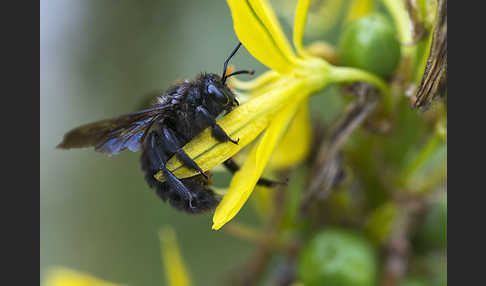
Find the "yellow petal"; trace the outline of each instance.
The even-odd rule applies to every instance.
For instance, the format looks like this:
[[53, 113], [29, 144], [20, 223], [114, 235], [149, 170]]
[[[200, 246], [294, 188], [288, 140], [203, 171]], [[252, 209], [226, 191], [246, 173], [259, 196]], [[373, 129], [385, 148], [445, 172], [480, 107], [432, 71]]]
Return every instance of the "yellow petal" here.
[[239, 39], [252, 56], [268, 67], [280, 73], [291, 73], [295, 60], [295, 55], [292, 50], [281, 29], [276, 17], [266, 1], [262, 0], [228, 0], [233, 19], [234, 30]]
[[164, 227], [159, 233], [159, 237], [161, 244], [161, 254], [169, 286], [190, 286], [191, 284], [190, 277], [184, 265], [183, 260], [178, 247], [177, 242], [176, 235], [173, 229], [169, 227]]
[[228, 191], [221, 202], [216, 209], [213, 219], [213, 229], [217, 230], [230, 220], [237, 214], [249, 197], [262, 173], [282, 133], [285, 129], [290, 121], [297, 108], [297, 104], [293, 104], [286, 107], [276, 115], [267, 129], [264, 135], [258, 143], [252, 150], [249, 156], [240, 170], [236, 172], [232, 180]]
[[301, 103], [288, 129], [280, 141], [271, 159], [270, 164], [272, 168], [279, 169], [287, 168], [296, 164], [305, 159], [309, 152], [311, 143], [312, 135], [311, 123], [308, 102], [306, 101]]
[[278, 78], [274, 79], [269, 78], [266, 82], [262, 82], [257, 85], [252, 89], [247, 92], [246, 95], [251, 98], [257, 97], [263, 95], [265, 95], [273, 90], [280, 89], [284, 86], [286, 85], [293, 80], [293, 76], [279, 76]]
[[267, 221], [269, 217], [269, 214], [273, 213], [273, 209], [274, 205], [273, 202], [274, 194], [273, 189], [266, 187], [256, 185], [252, 192], [253, 194], [250, 199], [251, 204], [252, 202], [252, 207], [256, 212], [262, 221]]
[[253, 9], [259, 18], [270, 33], [272, 37], [276, 42], [278, 46], [281, 50], [289, 59], [294, 59], [295, 55], [284, 33], [274, 12], [267, 0], [246, 0]]
[[[188, 155], [193, 158], [203, 171], [209, 170], [231, 157], [251, 142], [266, 128], [273, 117], [283, 106], [299, 100], [305, 94], [296, 94], [296, 91], [301, 89], [304, 85], [304, 81], [294, 80], [261, 96], [256, 97], [244, 104], [240, 106], [217, 122], [233, 139], [241, 139], [237, 145], [229, 142], [225, 143], [221, 143], [212, 137], [210, 128], [208, 128], [184, 146], [183, 148]], [[188, 169], [174, 156], [168, 162], [166, 166], [170, 170], [179, 178], [184, 178], [197, 175], [198, 172]], [[159, 180], [164, 181], [162, 174], [159, 172], [154, 176]]]
[[[262, 221], [265, 222], [271, 217], [268, 215], [274, 213], [275, 204], [274, 203], [275, 193], [276, 189], [257, 185], [256, 185], [252, 193], [250, 200], [252, 207], [256, 212]], [[273, 170], [271, 168], [267, 168], [264, 172], [262, 176], [269, 179], [278, 180], [274, 174]]]
[[59, 267], [55, 267], [48, 272], [45, 280], [43, 285], [48, 286], [121, 286], [121, 284], [113, 283], [101, 280], [90, 275], [79, 272], [65, 268]]
[[294, 24], [294, 28], [293, 41], [297, 51], [300, 56], [308, 56], [302, 46], [302, 42], [304, 30], [306, 22], [310, 0], [299, 0], [297, 5], [295, 19]]
[[228, 83], [230, 87], [242, 90], [249, 90], [256, 89], [267, 84], [272, 82], [277, 79], [280, 75], [276, 72], [272, 70], [270, 70], [260, 75], [256, 78], [252, 80], [245, 81], [241, 81], [239, 80], [235, 77], [231, 77], [228, 79]]

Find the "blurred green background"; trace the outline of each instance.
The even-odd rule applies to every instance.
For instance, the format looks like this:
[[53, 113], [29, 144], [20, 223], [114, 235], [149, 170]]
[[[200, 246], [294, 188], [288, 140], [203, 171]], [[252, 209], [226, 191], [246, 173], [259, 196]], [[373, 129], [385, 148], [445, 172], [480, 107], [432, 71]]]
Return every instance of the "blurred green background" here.
[[[232, 28], [231, 14], [225, 1], [87, 1], [41, 0], [40, 5], [40, 262], [41, 280], [49, 267], [58, 265], [89, 273], [106, 280], [133, 285], [165, 285], [157, 232], [163, 225], [171, 224], [176, 230], [184, 258], [196, 285], [213, 285], [227, 277], [227, 271], [251, 254], [252, 244], [211, 230], [211, 215], [190, 216], [177, 211], [162, 202], [146, 184], [139, 166], [139, 153], [126, 152], [109, 158], [88, 149], [64, 151], [55, 148], [65, 132], [78, 125], [134, 111], [142, 104], [147, 94], [156, 90], [164, 90], [176, 80], [195, 77], [201, 71], [221, 73], [223, 61], [238, 42]], [[232, 61], [237, 67], [260, 70], [264, 68], [243, 49]], [[237, 217], [242, 221], [251, 221], [255, 219], [252, 211], [245, 211]]]

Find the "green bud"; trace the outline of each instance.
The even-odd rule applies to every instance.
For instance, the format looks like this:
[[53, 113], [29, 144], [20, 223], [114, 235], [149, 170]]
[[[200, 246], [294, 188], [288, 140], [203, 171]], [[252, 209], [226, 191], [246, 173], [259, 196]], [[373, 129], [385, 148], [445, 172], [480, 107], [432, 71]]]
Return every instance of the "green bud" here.
[[347, 26], [341, 36], [339, 45], [340, 61], [342, 65], [359, 68], [376, 74], [382, 77], [388, 77], [396, 68], [400, 58], [400, 44], [398, 40], [396, 31], [392, 23], [386, 18], [379, 14], [373, 14], [353, 21]]
[[338, 229], [328, 229], [316, 235], [303, 250], [299, 258], [298, 272], [299, 278], [305, 285], [310, 286], [316, 285], [341, 286], [367, 286], [376, 285], [377, 277], [377, 260], [376, 255], [372, 246], [361, 234]]

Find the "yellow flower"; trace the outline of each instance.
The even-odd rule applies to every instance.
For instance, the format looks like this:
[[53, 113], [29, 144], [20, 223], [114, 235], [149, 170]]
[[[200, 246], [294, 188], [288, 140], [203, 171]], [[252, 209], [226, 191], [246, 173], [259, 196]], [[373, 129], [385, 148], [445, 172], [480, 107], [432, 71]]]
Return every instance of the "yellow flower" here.
[[[293, 43], [296, 53], [286, 38], [274, 13], [266, 0], [228, 0], [233, 18], [235, 33], [252, 56], [271, 69], [254, 80], [247, 82], [233, 81], [233, 86], [237, 89], [245, 91], [249, 100], [218, 121], [219, 125], [233, 138], [240, 138], [239, 144], [221, 143], [213, 138], [209, 127], [182, 148], [191, 156], [204, 172], [215, 167], [234, 155], [261, 135], [260, 139], [252, 148], [241, 169], [235, 173], [227, 192], [216, 209], [213, 219], [213, 229], [217, 230], [234, 217], [246, 202], [271, 158], [272, 154], [276, 154], [272, 163], [274, 167], [287, 167], [301, 160], [307, 153], [310, 142], [310, 126], [307, 101], [310, 95], [325, 88], [329, 83], [338, 82], [363, 81], [373, 84], [387, 94], [387, 86], [382, 80], [366, 72], [354, 68], [336, 67], [319, 58], [310, 56], [303, 47], [302, 40], [307, 13], [309, 6], [309, 0], [299, 0], [296, 10], [293, 35]], [[177, 177], [183, 178], [199, 174], [187, 168], [174, 156], [166, 165]], [[164, 180], [160, 172], [154, 176], [160, 180]], [[282, 143], [281, 148], [277, 148], [278, 142]]]
[[105, 281], [102, 280], [89, 275], [65, 268], [59, 267], [55, 267], [50, 270], [47, 275], [43, 285], [48, 286], [122, 286], [122, 284], [118, 284]]
[[176, 235], [173, 229], [169, 227], [164, 227], [159, 233], [159, 237], [161, 245], [161, 254], [163, 263], [167, 277], [168, 285], [173, 286], [190, 286], [191, 284], [190, 277], [184, 265], [177, 243]]

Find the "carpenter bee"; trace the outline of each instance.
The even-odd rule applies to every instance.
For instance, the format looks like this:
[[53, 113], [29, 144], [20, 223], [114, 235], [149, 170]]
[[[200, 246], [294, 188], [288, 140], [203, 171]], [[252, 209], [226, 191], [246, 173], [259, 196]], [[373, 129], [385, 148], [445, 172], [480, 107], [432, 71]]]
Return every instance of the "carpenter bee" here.
[[[216, 116], [228, 113], [239, 104], [234, 94], [226, 84], [226, 80], [230, 77], [237, 74], [253, 74], [252, 71], [242, 70], [227, 74], [227, 67], [230, 60], [241, 46], [240, 42], [224, 63], [222, 76], [211, 73], [204, 73], [200, 75], [193, 81], [185, 80], [172, 85], [165, 93], [154, 98], [149, 108], [121, 116], [84, 125], [74, 129], [65, 134], [63, 140], [57, 147], [64, 149], [88, 147], [93, 147], [97, 151], [109, 156], [116, 155], [126, 149], [135, 152], [141, 147], [141, 166], [148, 184], [163, 201], [167, 201], [175, 208], [191, 213], [199, 213], [213, 209], [219, 203], [219, 198], [209, 187], [209, 176], [202, 171], [195, 161], [184, 152], [183, 146], [207, 127], [211, 127], [214, 138], [221, 142], [230, 142], [237, 145], [239, 139], [234, 140], [216, 123]], [[167, 161], [174, 155], [187, 167], [199, 172], [200, 174], [189, 178], [179, 179], [169, 170], [165, 166]], [[240, 167], [230, 159], [223, 163], [234, 174]], [[261, 178], [257, 184], [270, 187], [280, 183]], [[166, 181], [162, 182], [157, 180], [153, 176], [161, 170]]]

